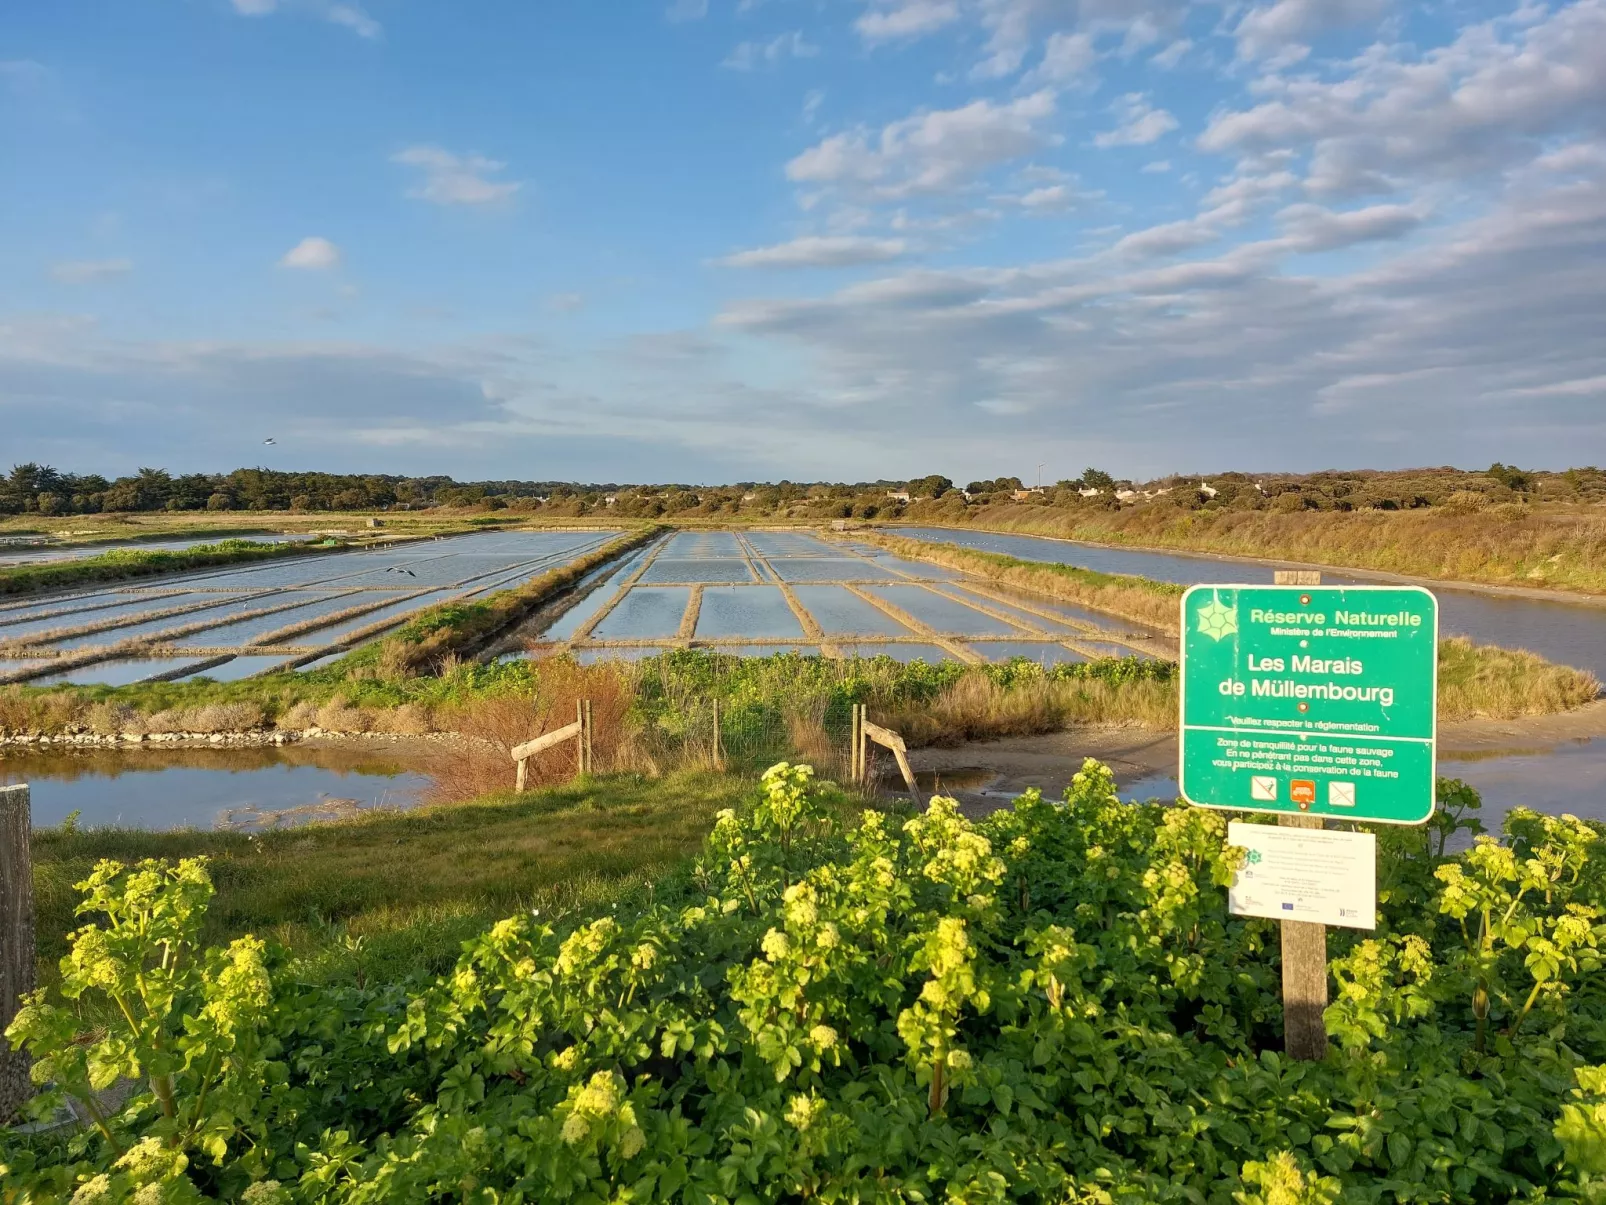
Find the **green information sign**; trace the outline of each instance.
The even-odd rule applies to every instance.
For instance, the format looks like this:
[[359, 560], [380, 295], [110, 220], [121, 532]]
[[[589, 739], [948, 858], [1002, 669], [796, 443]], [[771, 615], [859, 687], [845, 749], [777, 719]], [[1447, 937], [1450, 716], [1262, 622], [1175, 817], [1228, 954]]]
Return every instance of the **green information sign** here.
[[1424, 824], [1434, 811], [1438, 610], [1436, 597], [1421, 587], [1200, 586], [1190, 588], [1182, 598], [1180, 790], [1188, 804], [1236, 810], [1338, 816], [1362, 822]]

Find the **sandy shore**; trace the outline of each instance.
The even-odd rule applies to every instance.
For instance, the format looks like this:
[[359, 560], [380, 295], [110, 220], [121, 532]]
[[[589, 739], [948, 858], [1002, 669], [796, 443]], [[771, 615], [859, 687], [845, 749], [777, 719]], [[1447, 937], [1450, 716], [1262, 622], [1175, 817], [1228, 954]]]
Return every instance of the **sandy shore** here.
[[[940, 790], [960, 798], [969, 810], [992, 810], [1032, 786], [1047, 795], [1058, 796], [1088, 756], [1109, 764], [1122, 788], [1149, 778], [1174, 776], [1179, 749], [1175, 732], [1121, 727], [1083, 727], [1056, 733], [910, 751], [910, 761], [924, 788]], [[1606, 699], [1566, 713], [1513, 720], [1472, 720], [1444, 726], [1440, 733], [1440, 758], [1471, 758], [1543, 753], [1567, 743], [1606, 738]]]

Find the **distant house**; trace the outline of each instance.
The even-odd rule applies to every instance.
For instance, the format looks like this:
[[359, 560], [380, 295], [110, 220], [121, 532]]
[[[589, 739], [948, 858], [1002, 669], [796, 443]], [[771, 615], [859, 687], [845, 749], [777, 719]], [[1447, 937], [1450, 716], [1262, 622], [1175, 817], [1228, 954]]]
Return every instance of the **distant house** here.
[[1207, 483], [1201, 481], [1199, 488], [1199, 492], [1210, 498], [1214, 498], [1218, 495], [1218, 491]]
[[1016, 501], [1023, 501], [1028, 500], [1034, 495], [1041, 495], [1046, 491], [1041, 487], [1032, 487], [1012, 491], [1012, 498]]
[[1091, 497], [1100, 495], [1104, 492], [1098, 488], [1081, 488], [1077, 491], [1080, 497]]
[[745, 503], [755, 501], [757, 498], [757, 493], [753, 491], [748, 492], [743, 494], [741, 501]]
[[617, 501], [617, 495], [609, 494], [604, 497], [603, 501], [605, 506], [611, 507], [615, 505]]
[[[1115, 498], [1119, 501], [1125, 501], [1141, 495], [1139, 491], [1129, 488], [1115, 491]], [[1146, 491], [1142, 496], [1148, 497]]]
[[890, 499], [906, 504], [911, 501], [911, 497], [908, 491], [906, 490], [890, 490], [886, 491], [886, 496]]

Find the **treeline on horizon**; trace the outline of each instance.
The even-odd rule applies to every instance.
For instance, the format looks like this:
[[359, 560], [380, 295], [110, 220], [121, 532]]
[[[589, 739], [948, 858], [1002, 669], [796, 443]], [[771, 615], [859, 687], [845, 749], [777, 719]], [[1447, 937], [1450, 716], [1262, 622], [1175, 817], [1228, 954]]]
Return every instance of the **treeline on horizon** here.
[[1035, 487], [1014, 476], [972, 481], [961, 487], [945, 476], [849, 483], [803, 482], [741, 482], [720, 486], [501, 480], [461, 482], [444, 475], [422, 477], [242, 469], [224, 474], [173, 474], [152, 467], [113, 479], [30, 463], [15, 465], [0, 483], [0, 514], [53, 516], [140, 512], [293, 512], [454, 509], [507, 510], [575, 517], [601, 510], [622, 517], [752, 513], [814, 518], [894, 518], [915, 505], [930, 510], [1021, 503], [1070, 508], [1173, 507], [1203, 510], [1406, 510], [1440, 506], [1471, 507], [1503, 503], [1606, 502], [1606, 471], [1591, 466], [1557, 471], [1528, 470], [1497, 463], [1482, 471], [1450, 467], [1281, 474], [1176, 475], [1137, 483], [1091, 467], [1075, 478]]

